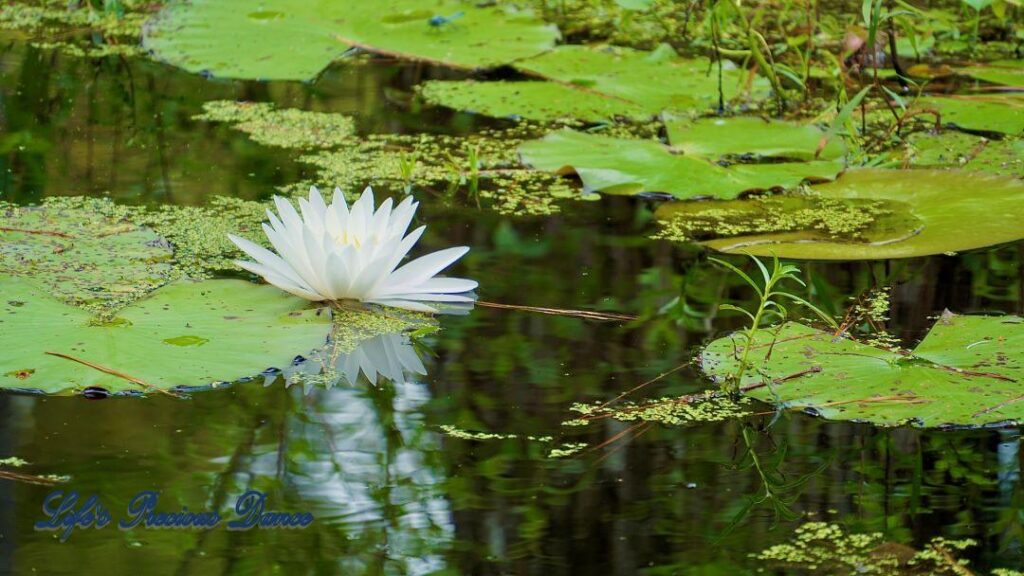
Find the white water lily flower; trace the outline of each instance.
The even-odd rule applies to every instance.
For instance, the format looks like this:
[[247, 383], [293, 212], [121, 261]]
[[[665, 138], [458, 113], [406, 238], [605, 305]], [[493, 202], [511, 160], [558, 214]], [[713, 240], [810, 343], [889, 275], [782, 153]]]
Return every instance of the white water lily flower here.
[[290, 202], [280, 197], [274, 197], [279, 216], [268, 209], [270, 224], [263, 224], [263, 228], [277, 254], [245, 239], [229, 234], [230, 239], [256, 262], [236, 261], [239, 266], [260, 276], [278, 288], [311, 301], [352, 300], [424, 312], [437, 312], [428, 302], [466, 303], [475, 301], [468, 293], [479, 285], [471, 279], [434, 277], [469, 251], [469, 247], [453, 247], [422, 256], [400, 266], [403, 259], [425, 231], [424, 225], [405, 235], [419, 204], [408, 197], [392, 210], [392, 199], [386, 199], [376, 211], [372, 188], [367, 187], [360, 198], [349, 207], [341, 191], [336, 188], [331, 205], [326, 204], [316, 187], [311, 187], [308, 199], [299, 199], [300, 215]]

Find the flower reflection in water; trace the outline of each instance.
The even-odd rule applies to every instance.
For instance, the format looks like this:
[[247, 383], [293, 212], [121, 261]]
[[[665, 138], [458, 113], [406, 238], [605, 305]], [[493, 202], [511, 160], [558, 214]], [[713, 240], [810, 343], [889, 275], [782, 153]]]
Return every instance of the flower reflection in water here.
[[[285, 473], [285, 483], [295, 489], [303, 504], [311, 507], [317, 521], [345, 535], [340, 545], [348, 551], [337, 559], [343, 573], [380, 573], [425, 574], [445, 569], [444, 551], [455, 538], [452, 509], [443, 492], [444, 477], [439, 457], [441, 445], [439, 436], [427, 428], [421, 409], [431, 398], [427, 386], [414, 380], [428, 372], [413, 340], [405, 333], [386, 333], [360, 341], [354, 349], [334, 354], [334, 362], [325, 366], [324, 359], [333, 356], [329, 352], [298, 362], [280, 374], [288, 382], [302, 383], [302, 393], [290, 394], [297, 408], [286, 416], [280, 445], [261, 453], [255, 467], [261, 474]], [[325, 386], [310, 385], [326, 375]]]

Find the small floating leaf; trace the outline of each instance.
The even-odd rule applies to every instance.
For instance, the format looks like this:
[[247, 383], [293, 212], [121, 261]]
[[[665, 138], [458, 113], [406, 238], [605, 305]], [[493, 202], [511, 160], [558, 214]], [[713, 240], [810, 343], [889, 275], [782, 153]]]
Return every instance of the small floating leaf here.
[[[794, 322], [757, 332], [749, 359], [752, 363], [739, 386], [748, 388], [746, 395], [791, 409], [803, 409], [831, 419], [866, 421], [881, 425], [972, 426], [1024, 420], [1024, 320], [1015, 316], [983, 317], [945, 313], [918, 347], [909, 355], [876, 348]], [[710, 343], [700, 357], [706, 374], [721, 380], [736, 372], [739, 363], [737, 352], [744, 346], [743, 338], [725, 337]]]
[[165, 343], [170, 345], [187, 347], [190, 346], [200, 346], [210, 341], [209, 339], [194, 335], [184, 335], [176, 337], [164, 339]]

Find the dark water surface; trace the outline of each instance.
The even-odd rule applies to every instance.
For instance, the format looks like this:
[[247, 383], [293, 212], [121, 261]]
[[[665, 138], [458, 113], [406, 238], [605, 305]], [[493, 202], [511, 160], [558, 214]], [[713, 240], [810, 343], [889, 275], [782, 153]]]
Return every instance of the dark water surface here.
[[[289, 531], [76, 530], [66, 543], [33, 528], [50, 487], [0, 480], [0, 572], [22, 574], [596, 574], [745, 574], [758, 568], [748, 555], [790, 538], [801, 521], [775, 522], [770, 510], [758, 507], [729, 533], [725, 530], [745, 499], [761, 487], [755, 470], [737, 467], [743, 428], [753, 429], [764, 454], [788, 448], [780, 467], [790, 477], [813, 474], [790, 507], [815, 519], [840, 522], [852, 531], [880, 531], [891, 541], [919, 547], [935, 536], [978, 539], [980, 546], [967, 553], [976, 568], [1024, 567], [1019, 430], [926, 431], [826, 422], [804, 414], [785, 414], [764, 431], [773, 416], [686, 428], [652, 426], [643, 434], [570, 459], [548, 459], [549, 445], [524, 439], [468, 441], [443, 434], [440, 425], [601, 445], [630, 426], [606, 420], [585, 428], [564, 428], [572, 402], [605, 400], [686, 361], [704, 341], [739, 326], [733, 317], [674, 321], [653, 315], [686, 284], [690, 306], [708, 311], [717, 302], [751, 296], [709, 264], [699, 250], [646, 239], [651, 230], [650, 206], [620, 198], [569, 204], [558, 217], [509, 219], [486, 210], [447, 207], [424, 197], [425, 246], [471, 245], [457, 275], [479, 279], [483, 300], [515, 304], [617, 310], [646, 318], [624, 325], [488, 308], [443, 320], [444, 330], [428, 339], [427, 376], [406, 384], [312, 391], [251, 382], [178, 400], [158, 395], [140, 400], [0, 395], [0, 457], [17, 456], [30, 461], [34, 472], [70, 475], [70, 489], [99, 494], [117, 518], [140, 490], [159, 490], [161, 511], [226, 509], [248, 488], [266, 491], [273, 510], [311, 511], [317, 519], [309, 529]], [[465, 132], [480, 127], [480, 119], [406, 107], [407, 88], [431, 70], [390, 63], [332, 68], [316, 84], [215, 82], [142, 60], [81, 60], [7, 40], [0, 44], [0, 199], [28, 204], [53, 195], [107, 195], [122, 202], [199, 204], [215, 194], [260, 199], [304, 175], [289, 153], [262, 147], [226, 127], [193, 121], [205, 100], [237, 98], [353, 115], [362, 132]], [[893, 282], [892, 330], [911, 345], [945, 307], [964, 312], [1022, 312], [1019, 245], [966, 254], [878, 263], [805, 264], [817, 280], [815, 297], [838, 310], [866, 288]], [[709, 386], [691, 367], [647, 388], [639, 396], [681, 394]]]

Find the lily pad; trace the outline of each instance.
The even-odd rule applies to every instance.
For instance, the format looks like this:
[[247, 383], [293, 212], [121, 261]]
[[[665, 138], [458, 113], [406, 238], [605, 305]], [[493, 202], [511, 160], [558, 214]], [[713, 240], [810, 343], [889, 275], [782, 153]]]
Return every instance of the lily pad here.
[[589, 122], [600, 122], [618, 118], [640, 119], [652, 116], [642, 105], [551, 82], [537, 81], [502, 81], [488, 82], [435, 80], [426, 82], [418, 91], [427, 102], [461, 111], [476, 113], [498, 118], [528, 119], [545, 122], [564, 120], [579, 120]]
[[469, 69], [495, 67], [551, 49], [559, 36], [558, 31], [527, 13], [504, 7], [481, 6], [450, 0], [425, 4], [418, 0], [309, 2], [304, 0], [270, 0], [256, 4], [243, 0], [194, 0], [169, 4], [145, 27], [143, 45], [161, 59], [192, 72], [230, 78], [272, 80], [310, 80], [351, 47], [386, 55]]
[[785, 258], [832, 260], [852, 260], [906, 258], [969, 250], [1021, 239], [1024, 235], [1020, 222], [1024, 216], [1024, 182], [1017, 179], [956, 170], [903, 170], [861, 169], [849, 171], [836, 181], [811, 188], [814, 194], [827, 199], [857, 199], [901, 202], [910, 206], [911, 215], [921, 222], [919, 228], [894, 237], [884, 230], [864, 234], [862, 241], [819, 239], [812, 233], [755, 234], [705, 241], [704, 245], [725, 252], [740, 252], [762, 256], [774, 255]]
[[944, 131], [940, 134], [916, 133], [907, 138], [909, 163], [915, 167], [955, 167], [973, 171], [980, 171], [992, 174], [1024, 177], [1024, 140], [1012, 139], [993, 140], [957, 131]]
[[[420, 90], [426, 101], [460, 110], [470, 111], [496, 117], [515, 117], [543, 121], [574, 119], [595, 122], [617, 117], [636, 119], [650, 118], [666, 110], [693, 112], [711, 111], [718, 106], [718, 71], [708, 59], [681, 59], [668, 47], [649, 52], [617, 47], [596, 47], [564, 45], [551, 51], [514, 63], [517, 69], [549, 81], [464, 82], [428, 81]], [[728, 102], [746, 91], [750, 73], [733, 67], [723, 71], [723, 97]], [[765, 85], [759, 80], [751, 84], [759, 90]]]
[[808, 162], [816, 160], [838, 160], [846, 154], [846, 148], [841, 138], [832, 138], [827, 140], [823, 149], [818, 153], [818, 147], [822, 142], [823, 132], [815, 126], [790, 122], [771, 121], [757, 117], [734, 117], [730, 118], [706, 118], [694, 121], [676, 120], [666, 122], [666, 130], [673, 149], [688, 154], [712, 158], [749, 155], [759, 158], [782, 159]]
[[139, 298], [168, 281], [171, 273], [170, 261], [172, 254], [169, 244], [153, 231], [117, 218], [86, 209], [74, 210], [51, 206], [30, 208], [0, 207], [4, 219], [0, 223], [0, 274], [30, 277], [43, 284], [48, 292], [67, 303], [96, 310], [111, 310]]
[[[318, 314], [304, 302], [269, 286], [261, 286], [239, 280], [217, 280], [171, 284], [119, 312], [114, 319], [98, 323], [90, 313], [64, 304], [48, 296], [38, 285], [27, 279], [9, 276], [0, 279], [0, 388], [26, 389], [50, 393], [79, 391], [87, 387], [100, 387], [111, 392], [165, 390], [180, 386], [194, 387], [251, 376], [269, 367], [288, 366], [294, 357], [323, 346], [331, 325], [329, 314]], [[97, 368], [103, 367], [146, 383], [141, 385]]]
[[[1015, 316], [990, 317], [962, 316], [947, 312], [940, 318], [927, 336], [912, 353], [904, 354], [869, 346], [797, 323], [788, 323], [776, 329], [763, 329], [756, 334], [748, 368], [740, 385], [747, 395], [791, 409], [801, 409], [830, 419], [863, 421], [890, 426], [908, 424], [927, 427], [972, 426], [1024, 422], [1024, 320]], [[744, 340], [734, 336], [713, 341], [701, 354], [701, 365], [708, 375], [720, 380], [736, 372], [739, 362], [737, 354]]]
[[958, 69], [957, 72], [990, 83], [1012, 86], [1024, 87], [1024, 60], [1001, 60], [970, 66]]
[[[734, 121], [740, 129], [751, 126], [751, 119], [708, 120], [686, 124], [670, 124], [671, 148], [656, 141], [617, 138], [564, 130], [552, 133], [540, 140], [525, 143], [519, 148], [523, 161], [537, 169], [563, 174], [577, 173], [587, 190], [629, 195], [645, 192], [665, 193], [680, 198], [705, 197], [732, 199], [747, 191], [793, 187], [806, 180], [829, 180], [844, 169], [841, 146], [834, 145], [826, 149], [823, 159], [805, 162], [793, 161], [776, 161], [764, 163], [735, 163], [724, 165], [724, 160], [745, 156], [754, 159], [774, 157], [782, 151], [787, 156], [811, 158], [823, 133], [816, 128], [778, 122], [768, 123], [768, 127], [757, 127], [752, 141], [748, 145], [742, 131], [731, 132]], [[755, 118], [755, 125], [765, 122]]]
[[908, 203], [891, 200], [853, 199], [830, 199], [812, 195], [775, 195], [723, 201], [674, 201], [664, 203], [657, 208], [654, 216], [663, 227], [654, 237], [682, 242], [757, 234], [769, 234], [801, 241], [828, 241], [867, 242], [879, 244], [900, 241], [913, 235], [922, 227], [922, 222], [914, 215]]
[[[652, 115], [665, 110], [711, 110], [718, 104], [718, 69], [711, 61], [703, 58], [680, 58], [667, 44], [651, 52], [609, 46], [595, 47], [575, 45], [562, 45], [556, 49], [516, 63], [516, 68], [529, 74], [563, 84], [578, 91], [588, 91], [641, 106]], [[748, 78], [754, 88], [761, 89], [765, 86], [763, 79], [758, 81], [745, 70], [731, 68], [723, 70], [722, 86], [725, 100], [729, 100], [748, 90]]]
[[936, 108], [941, 114], [943, 124], [949, 124], [964, 130], [1015, 135], [1024, 134], [1024, 95], [971, 95], [969, 96], [929, 97], [921, 97], [915, 102], [918, 108]]

